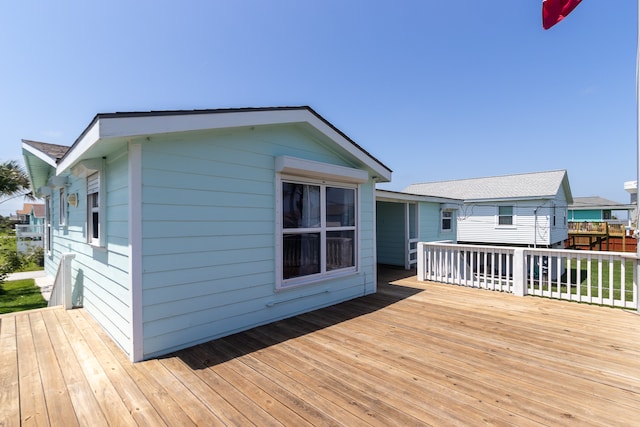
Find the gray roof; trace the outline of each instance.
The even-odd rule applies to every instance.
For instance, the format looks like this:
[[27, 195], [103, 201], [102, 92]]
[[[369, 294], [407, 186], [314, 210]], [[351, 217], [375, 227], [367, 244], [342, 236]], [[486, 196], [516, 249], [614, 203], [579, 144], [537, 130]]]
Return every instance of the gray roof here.
[[633, 205], [620, 203], [607, 199], [597, 196], [591, 196], [587, 197], [575, 197], [573, 203], [569, 205], [569, 209], [576, 210], [601, 209], [623, 210], [632, 209], [636, 206]]
[[41, 142], [22, 139], [23, 143], [35, 148], [49, 157], [56, 162], [64, 156], [71, 147], [60, 145]]
[[447, 197], [467, 201], [510, 200], [521, 199], [554, 198], [563, 187], [568, 203], [573, 201], [566, 170], [552, 171], [488, 177], [455, 180], [412, 184], [405, 188], [403, 192], [440, 197]]

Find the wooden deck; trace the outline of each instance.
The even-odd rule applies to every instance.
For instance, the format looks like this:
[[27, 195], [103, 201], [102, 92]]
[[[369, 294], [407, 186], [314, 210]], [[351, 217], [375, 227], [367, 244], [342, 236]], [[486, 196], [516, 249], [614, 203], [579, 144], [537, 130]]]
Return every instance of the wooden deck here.
[[385, 269], [383, 278], [394, 283], [380, 286], [379, 293], [194, 347], [159, 359], [132, 364], [83, 309], [69, 311], [53, 308], [0, 316], [0, 425], [61, 425], [65, 426], [170, 425], [289, 425], [293, 426], [422, 425], [604, 425], [609, 426], [640, 425], [640, 315], [629, 311], [431, 283], [417, 283], [413, 277], [392, 281], [407, 274]]

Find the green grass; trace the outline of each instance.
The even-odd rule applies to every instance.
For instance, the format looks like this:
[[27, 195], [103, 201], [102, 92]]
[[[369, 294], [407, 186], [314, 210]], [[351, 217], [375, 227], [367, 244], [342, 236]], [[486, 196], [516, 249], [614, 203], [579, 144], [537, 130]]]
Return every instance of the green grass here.
[[[17, 252], [17, 248], [16, 237], [4, 232], [5, 233], [0, 232], [0, 265], [5, 263], [9, 254], [15, 255]], [[33, 257], [28, 257], [24, 255], [19, 255], [20, 264], [14, 272], [22, 272], [42, 270], [44, 266], [38, 265]]]
[[[579, 271], [576, 259], [572, 259], [570, 265], [570, 269], [563, 274], [560, 280], [561, 284], [560, 291], [566, 294], [569, 277], [571, 285], [571, 294], [576, 296], [578, 287], [576, 285], [579, 273], [580, 284], [579, 285], [581, 296], [587, 296], [590, 288], [592, 298], [600, 298], [598, 286], [598, 264], [596, 259], [592, 260], [590, 282], [587, 276], [588, 270], [587, 259], [582, 259]], [[622, 286], [620, 282], [622, 273], [622, 261], [617, 260], [613, 262], [613, 281], [610, 283], [610, 267], [609, 262], [603, 260], [602, 267], [602, 298], [609, 298], [611, 286], [613, 289], [613, 298], [617, 300], [621, 299]], [[633, 277], [634, 261], [626, 259], [625, 264], [624, 290], [626, 301], [631, 301], [633, 297]], [[552, 283], [552, 292], [558, 292], [557, 284], [555, 280]], [[545, 282], [541, 288], [548, 291], [548, 284]], [[536, 279], [536, 288], [539, 288], [539, 283]]]
[[0, 291], [0, 314], [9, 313], [46, 307], [48, 303], [43, 297], [38, 286], [36, 286], [34, 279], [28, 279], [24, 280], [10, 281], [2, 283]]

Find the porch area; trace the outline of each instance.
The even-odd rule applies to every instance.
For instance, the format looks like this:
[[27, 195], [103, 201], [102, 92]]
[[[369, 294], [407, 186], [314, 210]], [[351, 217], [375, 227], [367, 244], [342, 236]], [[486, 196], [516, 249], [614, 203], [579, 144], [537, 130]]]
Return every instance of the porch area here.
[[416, 271], [380, 268], [378, 293], [183, 350], [159, 359], [132, 364], [83, 309], [65, 311], [58, 307], [0, 316], [0, 424], [5, 425], [292, 425], [353, 426], [362, 425], [580, 425], [638, 425], [640, 418], [640, 316], [634, 311], [535, 297], [522, 298], [509, 293], [416, 280]]

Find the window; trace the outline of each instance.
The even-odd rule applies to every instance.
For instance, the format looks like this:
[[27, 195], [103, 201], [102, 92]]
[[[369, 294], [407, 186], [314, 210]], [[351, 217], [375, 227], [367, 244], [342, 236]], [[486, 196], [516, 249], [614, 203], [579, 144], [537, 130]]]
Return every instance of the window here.
[[100, 173], [97, 172], [87, 177], [87, 239], [89, 244], [100, 246], [101, 231], [100, 191]]
[[322, 277], [346, 271], [355, 271], [356, 261], [356, 187], [282, 179], [280, 186], [280, 192], [282, 213], [281, 218], [281, 262], [282, 272], [278, 287], [282, 288], [314, 281]]
[[602, 210], [603, 220], [611, 220], [612, 218], [612, 214], [611, 210]]
[[65, 193], [66, 193], [64, 188], [60, 188], [59, 193], [59, 225], [64, 226], [66, 225], [66, 200]]
[[441, 211], [441, 227], [442, 231], [451, 231], [452, 229], [452, 211], [448, 211], [445, 210]]
[[499, 206], [498, 209], [498, 225], [513, 225], [513, 206]]
[[51, 240], [52, 236], [51, 229], [51, 197], [45, 197], [45, 223], [44, 227], [45, 227], [44, 245], [44, 249], [47, 254], [51, 254]]

